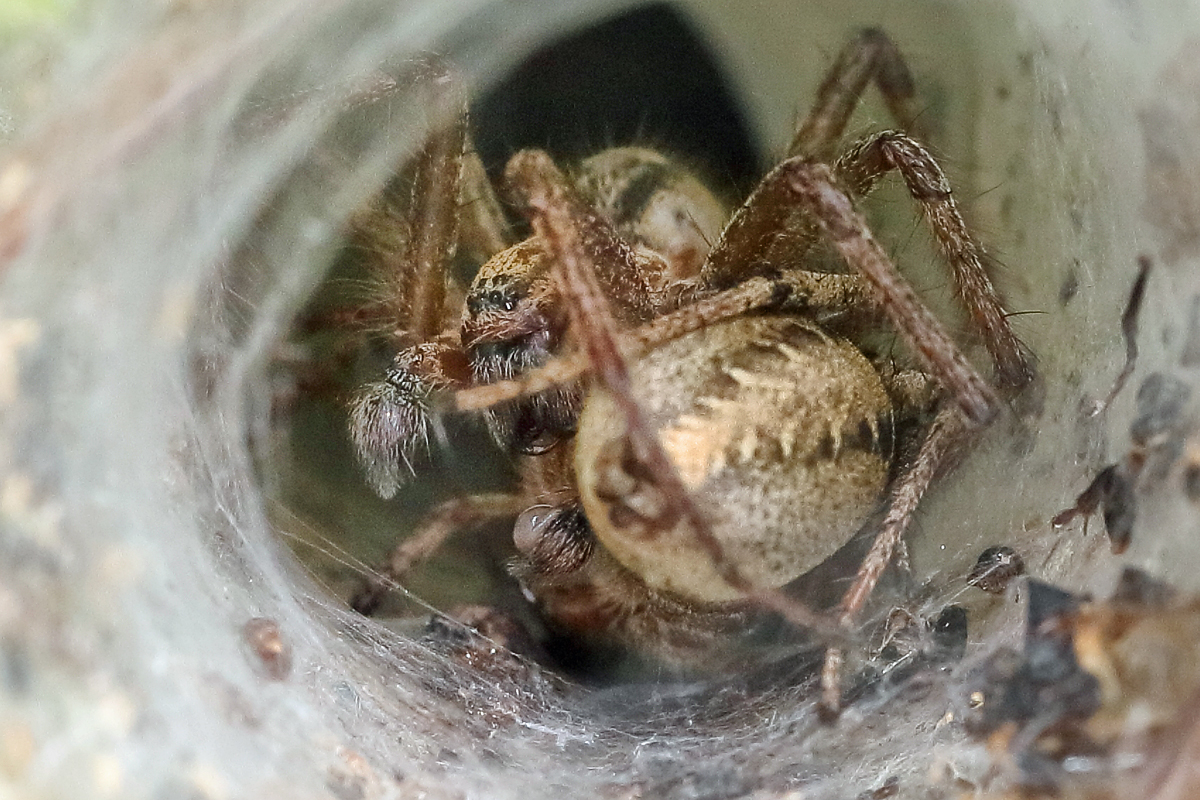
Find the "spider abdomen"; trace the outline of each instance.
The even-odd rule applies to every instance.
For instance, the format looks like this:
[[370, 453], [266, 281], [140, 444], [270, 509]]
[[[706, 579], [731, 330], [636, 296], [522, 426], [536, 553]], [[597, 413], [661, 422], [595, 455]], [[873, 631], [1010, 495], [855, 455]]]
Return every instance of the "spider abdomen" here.
[[[691, 333], [656, 348], [630, 366], [634, 394], [700, 512], [705, 515], [726, 554], [752, 584], [777, 588], [814, 568], [855, 535], [880, 499], [890, 472], [891, 403], [877, 372], [860, 351], [802, 318], [762, 316], [738, 318]], [[639, 472], [638, 462], [629, 451], [621, 415], [605, 391], [592, 390], [580, 419], [576, 443], [576, 468], [585, 511], [600, 541], [618, 560], [653, 587], [698, 601], [736, 600], [741, 594], [721, 578], [710, 556], [655, 485]]]

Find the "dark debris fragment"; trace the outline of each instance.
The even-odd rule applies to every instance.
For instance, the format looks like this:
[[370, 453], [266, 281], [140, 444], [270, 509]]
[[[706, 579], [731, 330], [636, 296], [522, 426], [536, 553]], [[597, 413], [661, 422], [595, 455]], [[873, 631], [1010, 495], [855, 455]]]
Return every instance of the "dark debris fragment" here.
[[445, 660], [423, 673], [425, 689], [437, 695], [451, 698], [469, 713], [471, 724], [480, 726], [480, 731], [487, 735], [512, 724], [527, 714], [541, 712], [542, 698], [562, 691], [563, 685], [536, 665], [530, 637], [524, 626], [501, 610], [479, 606], [460, 606], [447, 615], [435, 614], [431, 617], [419, 642]]
[[1025, 565], [1021, 556], [1012, 547], [997, 545], [986, 549], [981, 553], [968, 577], [967, 583], [991, 594], [1003, 594], [1013, 579], [1025, 574]]
[[1138, 355], [1137, 333], [1139, 316], [1144, 299], [1147, 281], [1152, 262], [1148, 256], [1143, 255], [1138, 258], [1138, 270], [1122, 316], [1121, 325], [1126, 347], [1126, 361], [1106, 398], [1094, 409], [1093, 416], [1101, 413], [1110, 405], [1122, 389], [1135, 367]]
[[934, 663], [946, 663], [960, 661], [965, 653], [968, 640], [968, 621], [966, 609], [956, 605], [946, 606], [930, 626], [931, 643], [926, 652], [928, 659]]
[[464, 605], [454, 608], [449, 615], [434, 614], [427, 623], [423, 641], [458, 660], [477, 666], [508, 673], [529, 670], [529, 662], [542, 657], [533, 638], [524, 625], [503, 611], [487, 606]]
[[[1147, 376], [1140, 385], [1135, 400], [1135, 416], [1130, 428], [1131, 448], [1121, 460], [1104, 468], [1077, 498], [1073, 506], [1057, 514], [1052, 521], [1056, 527], [1063, 527], [1079, 516], [1088, 517], [1101, 510], [1113, 553], [1123, 553], [1131, 542], [1137, 506], [1136, 489], [1147, 463], [1153, 461], [1159, 468], [1158, 477], [1165, 477], [1166, 469], [1179, 459], [1182, 414], [1193, 393], [1188, 383], [1174, 376], [1157, 372]], [[1151, 265], [1149, 257], [1143, 256], [1139, 258], [1139, 269], [1122, 320], [1122, 328], [1126, 343], [1126, 362], [1111, 391], [1105, 400], [1097, 404], [1094, 414], [1100, 413], [1108, 407], [1133, 371], [1137, 357], [1137, 321], [1144, 297], [1147, 278]], [[1190, 481], [1185, 474], [1185, 488]]]
[[1058, 513], [1051, 521], [1054, 527], [1064, 527], [1079, 516], [1085, 517], [1085, 532], [1087, 520], [1100, 509], [1113, 554], [1123, 553], [1131, 543], [1133, 526], [1136, 518], [1136, 496], [1127, 466], [1123, 462], [1107, 466], [1101, 470], [1089, 485], [1077, 498], [1073, 506]]
[[1161, 438], [1175, 433], [1184, 408], [1191, 396], [1191, 387], [1180, 378], [1156, 372], [1147, 376], [1140, 386], [1136, 396], [1136, 415], [1130, 427], [1131, 440], [1136, 447], [1151, 447], [1156, 445]]
[[1074, 505], [1055, 516], [1051, 523], [1057, 527], [1065, 526], [1078, 516], [1089, 517], [1100, 510], [1113, 552], [1117, 554], [1123, 553], [1131, 542], [1137, 509], [1137, 484], [1150, 462], [1157, 462], [1160, 468], [1156, 474], [1165, 475], [1166, 469], [1178, 458], [1181, 438], [1180, 427], [1184, 409], [1191, 397], [1191, 388], [1180, 379], [1160, 373], [1152, 373], [1140, 384], [1136, 401], [1136, 414], [1130, 429], [1131, 448], [1121, 460], [1102, 469], [1084, 491], [1077, 497]]
[[[1031, 581], [1024, 649], [1001, 648], [978, 665], [964, 680], [963, 726], [997, 755], [1024, 798], [1075, 797], [1104, 800], [1132, 797], [1196, 797], [1200, 791], [1191, 742], [1200, 730], [1196, 714], [1200, 696], [1200, 599], [1186, 596], [1139, 570], [1128, 568], [1109, 600], [1097, 601], [1071, 594], [1038, 581]], [[1171, 793], [1158, 792], [1171, 782]]]
[[1176, 591], [1166, 583], [1137, 568], [1128, 566], [1124, 568], [1109, 602], [1147, 607], [1162, 607], [1177, 596]]
[[1101, 707], [1100, 682], [1081, 667], [1075, 655], [1073, 621], [1080, 602], [1076, 596], [1039, 581], [1030, 581], [1025, 645], [1023, 653], [1007, 647], [996, 652], [967, 679], [968, 708], [964, 715], [965, 728], [975, 737], [999, 743], [1011, 755], [1017, 766], [1019, 783], [1039, 789], [1060, 779], [1065, 758], [1087, 748], [1082, 726]]

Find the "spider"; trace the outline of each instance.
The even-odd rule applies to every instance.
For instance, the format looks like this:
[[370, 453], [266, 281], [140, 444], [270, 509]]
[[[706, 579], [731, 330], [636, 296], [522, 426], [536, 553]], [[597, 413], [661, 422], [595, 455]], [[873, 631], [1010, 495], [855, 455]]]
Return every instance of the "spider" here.
[[[566, 175], [543, 151], [519, 151], [508, 163], [501, 188], [533, 230], [524, 242], [508, 242], [502, 208], [469, 142], [462, 92], [448, 69], [432, 60], [421, 68], [438, 125], [414, 159], [411, 197], [393, 257], [393, 324], [398, 353], [382, 379], [360, 388], [350, 406], [350, 433], [369, 482], [382, 497], [394, 496], [419, 464], [442, 413], [483, 413], [493, 439], [517, 461], [521, 480], [515, 492], [455, 498], [437, 507], [350, 603], [363, 613], [451, 533], [495, 518], [514, 518], [513, 539], [520, 556], [511, 569], [550, 627], [586, 641], [625, 648], [676, 669], [731, 667], [742, 657], [734, 646], [765, 609], [812, 629], [828, 643], [822, 677], [824, 706], [837, 710], [843, 656], [856, 618], [902, 541], [903, 532], [928, 485], [958, 459], [1003, 403], [1034, 378], [1033, 362], [1013, 331], [938, 164], [908, 131], [915, 127], [915, 93], [910, 73], [891, 39], [874, 29], [861, 31], [839, 54], [784, 157], [732, 215], [704, 184], [656, 150], [632, 147], [606, 149]], [[983, 379], [897, 271], [854, 206], [892, 169], [898, 172], [931, 228], [969, 320], [994, 362], [993, 382]], [[875, 537], [834, 614], [812, 611], [783, 588], [821, 564], [869, 524]], [[873, 81], [900, 127], [858, 140], [838, 154], [839, 139], [863, 91]], [[907, 367], [861, 344], [864, 332], [890, 324], [912, 355]], [[461, 301], [447, 268], [457, 249], [488, 255]], [[843, 272], [817, 271], [806, 266], [823, 238], [849, 267]]]

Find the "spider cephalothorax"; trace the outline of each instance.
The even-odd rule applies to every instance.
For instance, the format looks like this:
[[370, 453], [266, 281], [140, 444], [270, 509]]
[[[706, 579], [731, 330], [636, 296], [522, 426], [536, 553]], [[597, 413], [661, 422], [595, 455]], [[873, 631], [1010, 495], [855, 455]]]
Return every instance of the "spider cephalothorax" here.
[[[664, 155], [642, 148], [612, 148], [585, 161], [568, 177], [541, 151], [518, 152], [506, 168], [503, 193], [529, 222], [534, 236], [515, 245], [498, 242], [457, 308], [446, 301], [446, 264], [458, 240], [481, 241], [478, 229], [503, 230], [501, 219], [484, 220], [478, 209], [500, 209], [468, 146], [464, 116], [438, 130], [416, 160], [410, 251], [401, 297], [424, 299], [420, 315], [401, 301], [396, 323], [401, 350], [384, 380], [359, 391], [350, 428], [375, 489], [388, 497], [401, 486], [426, 440], [431, 417], [445, 409], [484, 411], [494, 439], [520, 463], [521, 483], [512, 494], [456, 499], [439, 507], [353, 604], [368, 612], [388, 583], [451, 531], [491, 517], [511, 516], [520, 559], [513, 569], [552, 628], [584, 640], [631, 649], [678, 668], [725, 667], [739, 658], [732, 644], [767, 607], [836, 641], [862, 608], [928, 484], [999, 410], [999, 394], [975, 370], [900, 276], [853, 206], [887, 172], [897, 170], [929, 222], [974, 327], [993, 358], [999, 392], [1014, 393], [1032, 379], [1032, 366], [1012, 330], [939, 166], [924, 148], [902, 130], [874, 134], [836, 154], [838, 139], [865, 85], [874, 80], [902, 128], [912, 125], [913, 87], [899, 54], [882, 32], [866, 30], [842, 52], [785, 157], [733, 215], [701, 182]], [[834, 618], [807, 611], [783, 587], [822, 563], [869, 522], [878, 532]], [[896, 330], [911, 356], [901, 364], [864, 346], [860, 333], [882, 325]], [[846, 272], [814, 271], [805, 258], [822, 237], [845, 259]], [[834, 704], [839, 647], [832, 647], [826, 669], [827, 700]]]

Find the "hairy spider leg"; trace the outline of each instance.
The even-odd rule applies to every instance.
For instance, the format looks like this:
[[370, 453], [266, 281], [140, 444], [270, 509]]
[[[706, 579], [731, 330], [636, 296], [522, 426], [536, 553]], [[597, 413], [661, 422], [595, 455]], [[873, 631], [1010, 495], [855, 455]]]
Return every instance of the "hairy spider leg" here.
[[993, 360], [997, 384], [1005, 391], [1017, 392], [1034, 379], [1034, 368], [1028, 352], [1013, 331], [998, 294], [983, 264], [983, 250], [970, 234], [953, 197], [951, 186], [937, 162], [925, 147], [908, 135], [898, 131], [885, 131], [864, 138], [855, 143], [835, 162], [834, 171], [840, 183], [853, 195], [867, 195], [885, 174], [893, 170], [898, 171], [912, 197], [920, 206], [944, 259], [951, 268], [957, 294], [970, 316]]
[[[947, 405], [939, 409], [913, 461], [895, 481], [889, 491], [889, 507], [872, 543], [840, 605], [838, 623], [847, 628], [852, 626], [884, 572], [903, 545], [903, 536], [925, 492], [936, 477], [948, 469], [968, 448], [975, 432], [956, 406]], [[820, 678], [821, 688], [820, 711], [825, 719], [832, 719], [839, 713], [841, 705], [841, 676], [845, 652], [840, 646], [827, 648]]]
[[[928, 371], [950, 392], [952, 405], [941, 408], [914, 461], [893, 484], [887, 516], [842, 605], [840, 623], [850, 626], [902, 541], [903, 533], [920, 499], [936, 474], [967, 448], [977, 430], [991, 420], [998, 409], [998, 396], [977, 374], [887, 258], [827, 165], [802, 161], [788, 161], [781, 166], [800, 205], [813, 216], [849, 265], [869, 280], [887, 316], [907, 340]], [[944, 246], [962, 295], [988, 345], [1004, 388], [1014, 391], [1032, 379], [1032, 368], [1008, 323], [989, 280], [984, 292], [977, 283], [963, 283], [963, 273], [986, 280], [976, 247], [961, 222], [939, 170], [922, 176], [942, 178], [929, 190], [928, 202], [941, 202], [939, 221], [956, 220], [954, 248]], [[829, 649], [822, 675], [822, 705], [827, 715], [836, 713], [840, 700], [840, 674], [844, 653], [837, 647]], [[870, 137], [865, 151], [853, 147], [850, 152], [875, 152], [870, 142], [904, 141], [906, 152], [924, 154], [919, 160], [901, 159], [909, 167], [933, 164], [926, 152], [902, 134], [892, 134], [888, 137]], [[922, 184], [914, 181], [909, 188], [919, 201]], [[1007, 333], [999, 343], [991, 341], [997, 329]], [[999, 328], [992, 327], [992, 311], [999, 315]], [[985, 311], [976, 316], [972, 302]], [[876, 171], [863, 169], [862, 175], [873, 175]]]
[[[897, 47], [883, 31], [868, 27], [846, 44], [820, 84], [813, 104], [785, 153], [786, 158], [798, 157], [829, 163], [835, 157], [850, 117], [860, 102], [868, 84], [874, 82], [897, 125], [902, 129], [920, 136], [915, 86], [909, 69]], [[757, 264], [801, 263], [818, 236], [815, 220], [804, 216], [797, 217], [786, 202], [777, 202], [769, 194], [748, 199], [757, 207], [742, 222], [744, 230], [728, 229], [709, 257], [703, 272], [703, 282], [707, 287], [726, 288], [745, 278], [747, 269]]]
[[834, 157], [850, 117], [860, 101], [868, 83], [873, 81], [893, 117], [901, 128], [919, 135], [916, 89], [911, 72], [897, 47], [883, 31], [875, 28], [866, 28], [845, 45], [820, 85], [813, 106], [799, 127], [785, 155], [828, 161]]
[[469, 530], [506, 517], [515, 517], [523, 508], [523, 500], [519, 495], [500, 493], [484, 493], [453, 498], [438, 505], [425, 516], [420, 523], [389, 555], [383, 565], [368, 575], [349, 603], [352, 610], [367, 616], [375, 612], [388, 592], [400, 585], [410, 571], [438, 550], [450, 536], [457, 532]]

